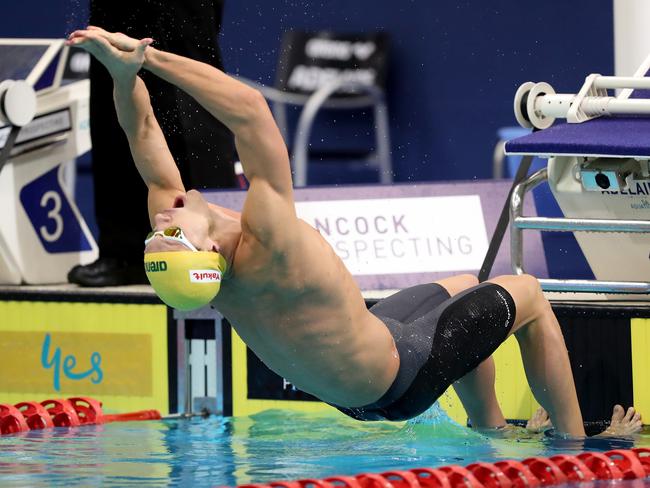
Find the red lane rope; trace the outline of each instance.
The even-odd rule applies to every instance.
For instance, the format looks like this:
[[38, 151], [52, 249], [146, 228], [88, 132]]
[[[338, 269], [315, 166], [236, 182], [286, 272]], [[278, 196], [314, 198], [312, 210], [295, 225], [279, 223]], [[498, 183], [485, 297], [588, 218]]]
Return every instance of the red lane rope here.
[[73, 397], [68, 399], [50, 399], [39, 402], [21, 402], [15, 405], [0, 404], [0, 435], [13, 434], [34, 430], [56, 427], [74, 427], [82, 425], [96, 425], [119, 421], [137, 421], [161, 419], [161, 414], [156, 410], [149, 410], [120, 414], [108, 415], [103, 413], [101, 401], [87, 397]]
[[454, 465], [435, 468], [418, 468], [406, 470], [394, 470], [378, 474], [361, 474], [354, 476], [335, 476], [322, 479], [310, 479], [241, 485], [237, 488], [532, 488], [576, 482], [604, 480], [639, 479], [650, 477], [650, 448], [635, 448], [630, 450], [615, 450], [604, 452], [587, 452], [577, 455], [555, 455], [551, 457], [532, 457], [521, 461], [509, 460], [492, 463], [481, 462], [473, 463], [465, 467]]

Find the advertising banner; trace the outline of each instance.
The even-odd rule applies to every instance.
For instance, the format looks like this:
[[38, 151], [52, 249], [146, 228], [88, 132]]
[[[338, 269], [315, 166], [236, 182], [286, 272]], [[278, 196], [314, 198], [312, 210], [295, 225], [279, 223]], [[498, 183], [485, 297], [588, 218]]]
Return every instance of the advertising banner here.
[[[360, 83], [383, 87], [386, 79], [389, 44], [388, 36], [381, 32], [349, 35], [323, 31], [314, 33], [291, 31], [284, 35], [280, 51], [281, 55], [277, 75], [277, 87], [284, 91], [303, 94], [311, 94], [326, 84], [336, 80]], [[343, 90], [335, 96], [346, 96], [347, 92]]]
[[102, 401], [107, 411], [129, 411], [154, 408], [166, 413], [168, 409], [167, 322], [166, 306], [161, 305], [104, 303], [0, 301], [0, 358], [2, 358], [0, 374], [0, 403], [14, 403], [27, 400], [41, 401], [48, 398], [65, 398], [73, 396], [89, 396]]
[[464, 195], [459, 196], [296, 202], [297, 215], [313, 226], [330, 244], [354, 276], [455, 271], [479, 269], [488, 247], [488, 241], [480, 199], [478, 195]]

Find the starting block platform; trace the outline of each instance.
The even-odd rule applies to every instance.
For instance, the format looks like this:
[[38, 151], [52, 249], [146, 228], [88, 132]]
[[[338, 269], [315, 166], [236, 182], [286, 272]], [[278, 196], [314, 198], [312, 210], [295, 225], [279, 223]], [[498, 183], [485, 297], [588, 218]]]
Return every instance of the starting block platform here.
[[86, 264], [95, 260], [98, 254], [97, 246], [74, 201], [74, 159], [91, 149], [88, 110], [89, 84], [83, 68], [89, 61], [87, 53], [73, 52], [59, 39], [0, 39], [0, 57], [4, 60], [0, 68], [0, 200], [3, 211], [0, 215], [0, 283], [9, 284], [28, 283], [32, 284], [63, 283], [67, 281], [67, 273], [75, 264]]
[[[557, 94], [548, 83], [523, 83], [515, 95], [514, 107], [516, 118], [523, 127], [537, 129], [531, 134], [506, 142], [505, 153], [547, 159], [546, 167], [516, 183], [510, 203], [510, 222], [513, 268], [516, 273], [523, 273], [523, 231], [529, 229], [557, 232], [573, 232], [596, 280], [541, 280], [546, 291], [565, 291], [638, 294], [640, 299], [650, 299], [650, 97], [649, 56], [642, 64], [633, 77], [615, 77], [589, 74], [578, 94]], [[563, 218], [525, 217], [521, 205], [527, 193], [546, 181], [563, 214]], [[622, 89], [618, 96], [608, 96], [608, 89]], [[567, 123], [554, 123], [557, 118], [567, 118]]]

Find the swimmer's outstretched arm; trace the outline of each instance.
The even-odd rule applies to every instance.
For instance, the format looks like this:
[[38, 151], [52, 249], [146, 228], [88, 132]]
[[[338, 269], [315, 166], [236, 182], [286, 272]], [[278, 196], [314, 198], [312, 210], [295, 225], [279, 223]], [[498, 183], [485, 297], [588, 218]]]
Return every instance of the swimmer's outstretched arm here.
[[68, 43], [82, 47], [96, 57], [107, 69], [113, 78], [114, 86], [114, 101], [118, 120], [127, 137], [133, 158], [139, 172], [149, 190], [149, 211], [152, 222], [155, 214], [171, 206], [174, 198], [185, 191], [178, 169], [169, 150], [164, 136], [151, 107], [149, 93], [142, 79], [137, 76], [144, 60], [144, 52], [151, 39], [135, 40], [125, 36], [116, 38], [123, 43], [115, 47], [105, 38], [103, 30], [92, 28], [86, 30], [76, 31], [71, 34]]
[[114, 102], [119, 122], [127, 137], [132, 155], [137, 168], [148, 189], [148, 206], [150, 221], [154, 227], [154, 216], [163, 210], [171, 207], [175, 198], [179, 195], [184, 194], [185, 190], [178, 168], [168, 147], [165, 137], [155, 116], [150, 101], [150, 95], [142, 79], [137, 76], [126, 78], [115, 78], [114, 83]]

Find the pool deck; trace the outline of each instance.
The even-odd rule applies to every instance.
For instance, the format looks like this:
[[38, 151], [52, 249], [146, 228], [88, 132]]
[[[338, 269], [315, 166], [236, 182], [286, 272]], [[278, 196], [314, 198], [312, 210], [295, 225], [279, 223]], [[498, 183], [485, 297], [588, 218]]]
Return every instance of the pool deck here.
[[[81, 287], [71, 284], [55, 284], [51, 285], [0, 285], [0, 300], [67, 301], [144, 303], [161, 304], [150, 285], [136, 285], [94, 288]], [[569, 293], [547, 292], [546, 296], [552, 304], [562, 307], [574, 306], [600, 308], [634, 308], [650, 310], [650, 295], [636, 295], [584, 293]], [[371, 302], [387, 297], [398, 291], [396, 288], [385, 290], [367, 290], [362, 292], [365, 299]]]

